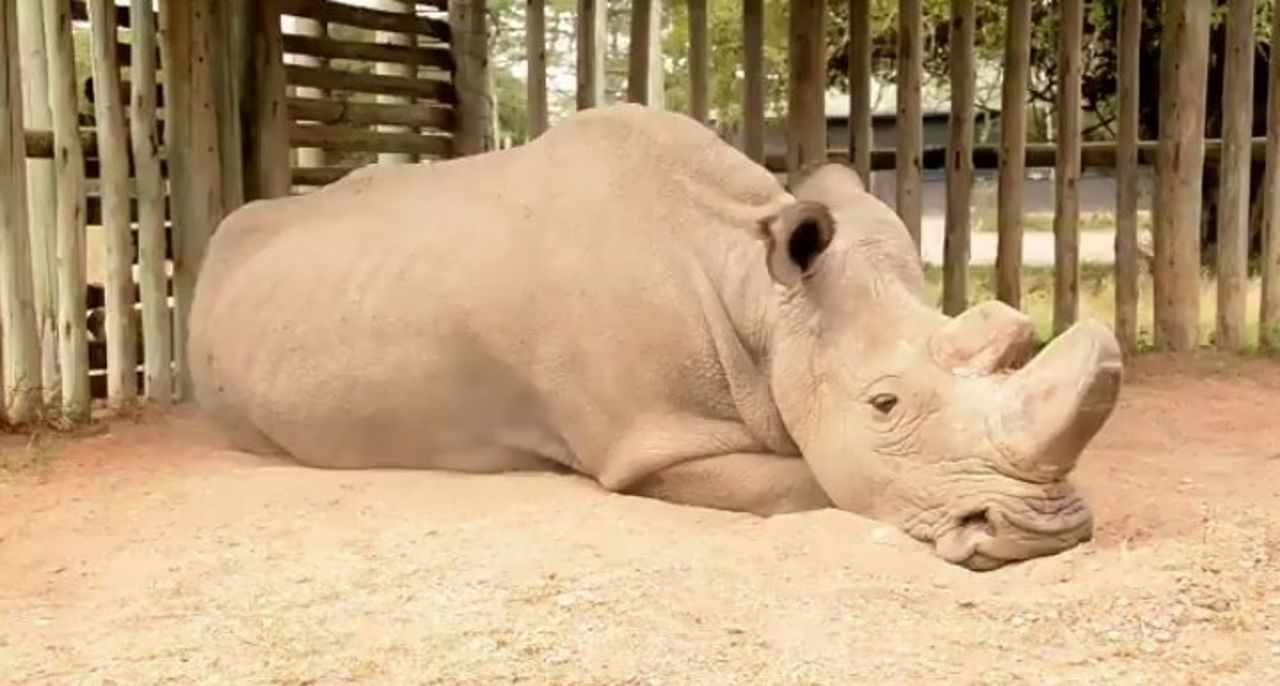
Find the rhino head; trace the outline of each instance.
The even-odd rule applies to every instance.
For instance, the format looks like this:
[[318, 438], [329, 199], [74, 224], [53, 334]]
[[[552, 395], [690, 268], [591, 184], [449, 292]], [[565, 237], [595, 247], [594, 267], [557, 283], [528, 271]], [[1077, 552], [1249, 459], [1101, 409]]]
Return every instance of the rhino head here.
[[777, 298], [771, 338], [770, 381], [780, 414], [820, 485], [837, 507], [892, 524], [933, 547], [939, 557], [974, 570], [990, 570], [1011, 562], [1060, 552], [1092, 538], [1092, 515], [1067, 479], [1082, 451], [1108, 418], [1117, 401], [1122, 376], [1121, 351], [1110, 329], [1091, 321], [1077, 323], [1033, 357], [1033, 328], [1027, 316], [999, 302], [983, 302], [951, 319], [926, 302], [923, 272], [913, 243], [895, 213], [864, 190], [850, 170], [834, 166], [821, 169], [794, 190], [796, 202], [761, 222], [760, 233]]

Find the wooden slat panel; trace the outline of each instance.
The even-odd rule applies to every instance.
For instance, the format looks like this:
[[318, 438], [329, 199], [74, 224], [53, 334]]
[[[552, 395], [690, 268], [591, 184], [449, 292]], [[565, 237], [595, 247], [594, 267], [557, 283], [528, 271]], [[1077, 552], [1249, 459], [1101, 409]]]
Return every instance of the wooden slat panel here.
[[1122, 0], [1118, 42], [1119, 52], [1119, 103], [1118, 122], [1119, 132], [1115, 158], [1117, 196], [1115, 277], [1116, 281], [1115, 306], [1115, 330], [1122, 349], [1129, 355], [1137, 350], [1137, 323], [1139, 262], [1137, 239], [1139, 140], [1141, 25], [1142, 19], [1141, 0]]
[[[1264, 213], [1260, 309], [1259, 316], [1259, 348], [1268, 351], [1280, 351], [1280, 89], [1274, 85], [1280, 83], [1280, 51], [1273, 50], [1270, 57], [1269, 76], [1267, 136], [1265, 181], [1263, 189]], [[1272, 36], [1280, 36], [1280, 12], [1273, 11]]]
[[312, 121], [328, 124], [373, 125], [382, 124], [408, 126], [416, 128], [432, 128], [448, 131], [452, 130], [453, 109], [425, 104], [396, 105], [301, 98], [289, 98], [287, 103], [290, 119]]
[[310, 186], [323, 186], [337, 181], [353, 171], [359, 167], [328, 166], [324, 167], [296, 168], [292, 169], [292, 180], [295, 185]]
[[436, 157], [447, 157], [452, 151], [451, 138], [442, 136], [427, 136], [410, 133], [387, 133], [335, 126], [307, 125], [293, 124], [290, 139], [293, 145], [301, 147], [315, 147], [338, 150], [373, 152], [404, 152]]
[[452, 38], [449, 24], [442, 20], [329, 2], [325, 0], [279, 0], [282, 13], [327, 22], [380, 31], [415, 34], [447, 42]]
[[[922, 207], [923, 123], [922, 115], [923, 29], [922, 0], [900, 0], [899, 7], [898, 42], [896, 144], [901, 156], [896, 165], [896, 184], [895, 197], [896, 211], [918, 247], [921, 239]], [[872, 168], [875, 169], [876, 155], [872, 150]]]
[[791, 181], [821, 162], [827, 143], [826, 120], [824, 114], [826, 74], [825, 35], [826, 0], [793, 0], [790, 4], [789, 35], [789, 66], [787, 122], [787, 172]]
[[414, 97], [449, 104], [456, 104], [456, 98], [453, 85], [447, 82], [405, 77], [350, 73], [339, 70], [288, 65], [285, 69], [288, 84], [334, 90]]
[[872, 35], [871, 0], [847, 0], [850, 26], [850, 36], [848, 48], [848, 72], [850, 105], [849, 124], [849, 146], [854, 168], [867, 188], [871, 188], [870, 167], [870, 155], [873, 148], [871, 106], [871, 75]]
[[765, 160], [765, 107], [763, 9], [763, 0], [743, 0], [744, 80], [743, 100], [744, 152], [751, 159], [761, 163]]
[[1222, 96], [1224, 158], [1221, 168], [1221, 184], [1219, 189], [1216, 269], [1218, 293], [1216, 319], [1216, 345], [1231, 352], [1243, 349], [1246, 305], [1249, 228], [1250, 168], [1248, 147], [1252, 124], [1252, 107], [1241, 104], [1253, 102], [1254, 40], [1255, 0], [1229, 0], [1225, 74]]
[[970, 254], [971, 211], [970, 204], [974, 170], [972, 158], [974, 131], [975, 69], [975, 0], [952, 0], [950, 60], [951, 110], [948, 161], [946, 168], [946, 199], [943, 280], [943, 312], [953, 316], [963, 311], [968, 305], [968, 270]]
[[454, 67], [454, 60], [448, 48], [407, 46], [344, 41], [291, 34], [283, 36], [284, 52], [333, 59], [348, 59], [407, 64], [452, 71]]
[[1011, 0], [1007, 17], [1005, 44], [1005, 69], [1002, 87], [1000, 170], [998, 184], [996, 279], [996, 298], [1016, 308], [1021, 308], [1021, 280], [1023, 241], [1023, 188], [1025, 180], [1026, 134], [1026, 108], [1029, 74], [1031, 19], [1030, 0]]
[[1060, 149], [1055, 168], [1055, 208], [1053, 225], [1055, 238], [1053, 331], [1056, 335], [1064, 332], [1079, 319], [1079, 181], [1081, 173], [1081, 98], [1083, 59], [1082, 53], [1084, 0], [1062, 0], [1058, 5], [1061, 11], [1058, 55], [1059, 79], [1057, 98], [1058, 145]]

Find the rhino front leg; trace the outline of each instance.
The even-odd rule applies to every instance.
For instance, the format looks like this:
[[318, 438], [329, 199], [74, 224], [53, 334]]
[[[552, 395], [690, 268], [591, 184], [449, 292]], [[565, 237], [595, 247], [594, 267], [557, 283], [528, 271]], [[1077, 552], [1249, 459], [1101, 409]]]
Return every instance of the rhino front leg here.
[[680, 504], [726, 510], [748, 512], [764, 516], [829, 507], [831, 503], [802, 458], [750, 453], [734, 453], [690, 460], [665, 467], [622, 490], [626, 494], [650, 497]]

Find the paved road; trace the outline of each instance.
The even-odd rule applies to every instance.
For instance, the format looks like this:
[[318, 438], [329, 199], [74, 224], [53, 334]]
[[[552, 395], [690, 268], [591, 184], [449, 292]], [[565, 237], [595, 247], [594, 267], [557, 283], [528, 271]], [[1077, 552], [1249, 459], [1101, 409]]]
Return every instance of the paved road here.
[[[1114, 233], [1110, 231], [1084, 231], [1080, 237], [1080, 259], [1082, 263], [1110, 264], [1114, 262]], [[1054, 235], [1049, 231], [1032, 231], [1024, 234], [1023, 245], [1023, 261], [1026, 266], [1052, 266], [1054, 262]], [[940, 216], [925, 216], [922, 223], [922, 254], [926, 264], [941, 265], [943, 260], [944, 234], [944, 219]], [[995, 232], [974, 232], [971, 238], [971, 265], [994, 265], [996, 256], [997, 236]]]

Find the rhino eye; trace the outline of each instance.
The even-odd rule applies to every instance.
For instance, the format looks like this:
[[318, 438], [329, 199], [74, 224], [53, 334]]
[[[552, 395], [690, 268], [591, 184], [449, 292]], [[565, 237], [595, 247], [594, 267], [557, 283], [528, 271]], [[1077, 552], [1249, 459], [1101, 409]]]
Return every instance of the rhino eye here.
[[895, 408], [898, 402], [898, 397], [892, 394], [886, 393], [880, 393], [871, 398], [870, 403], [876, 410], [882, 414], [887, 414]]

